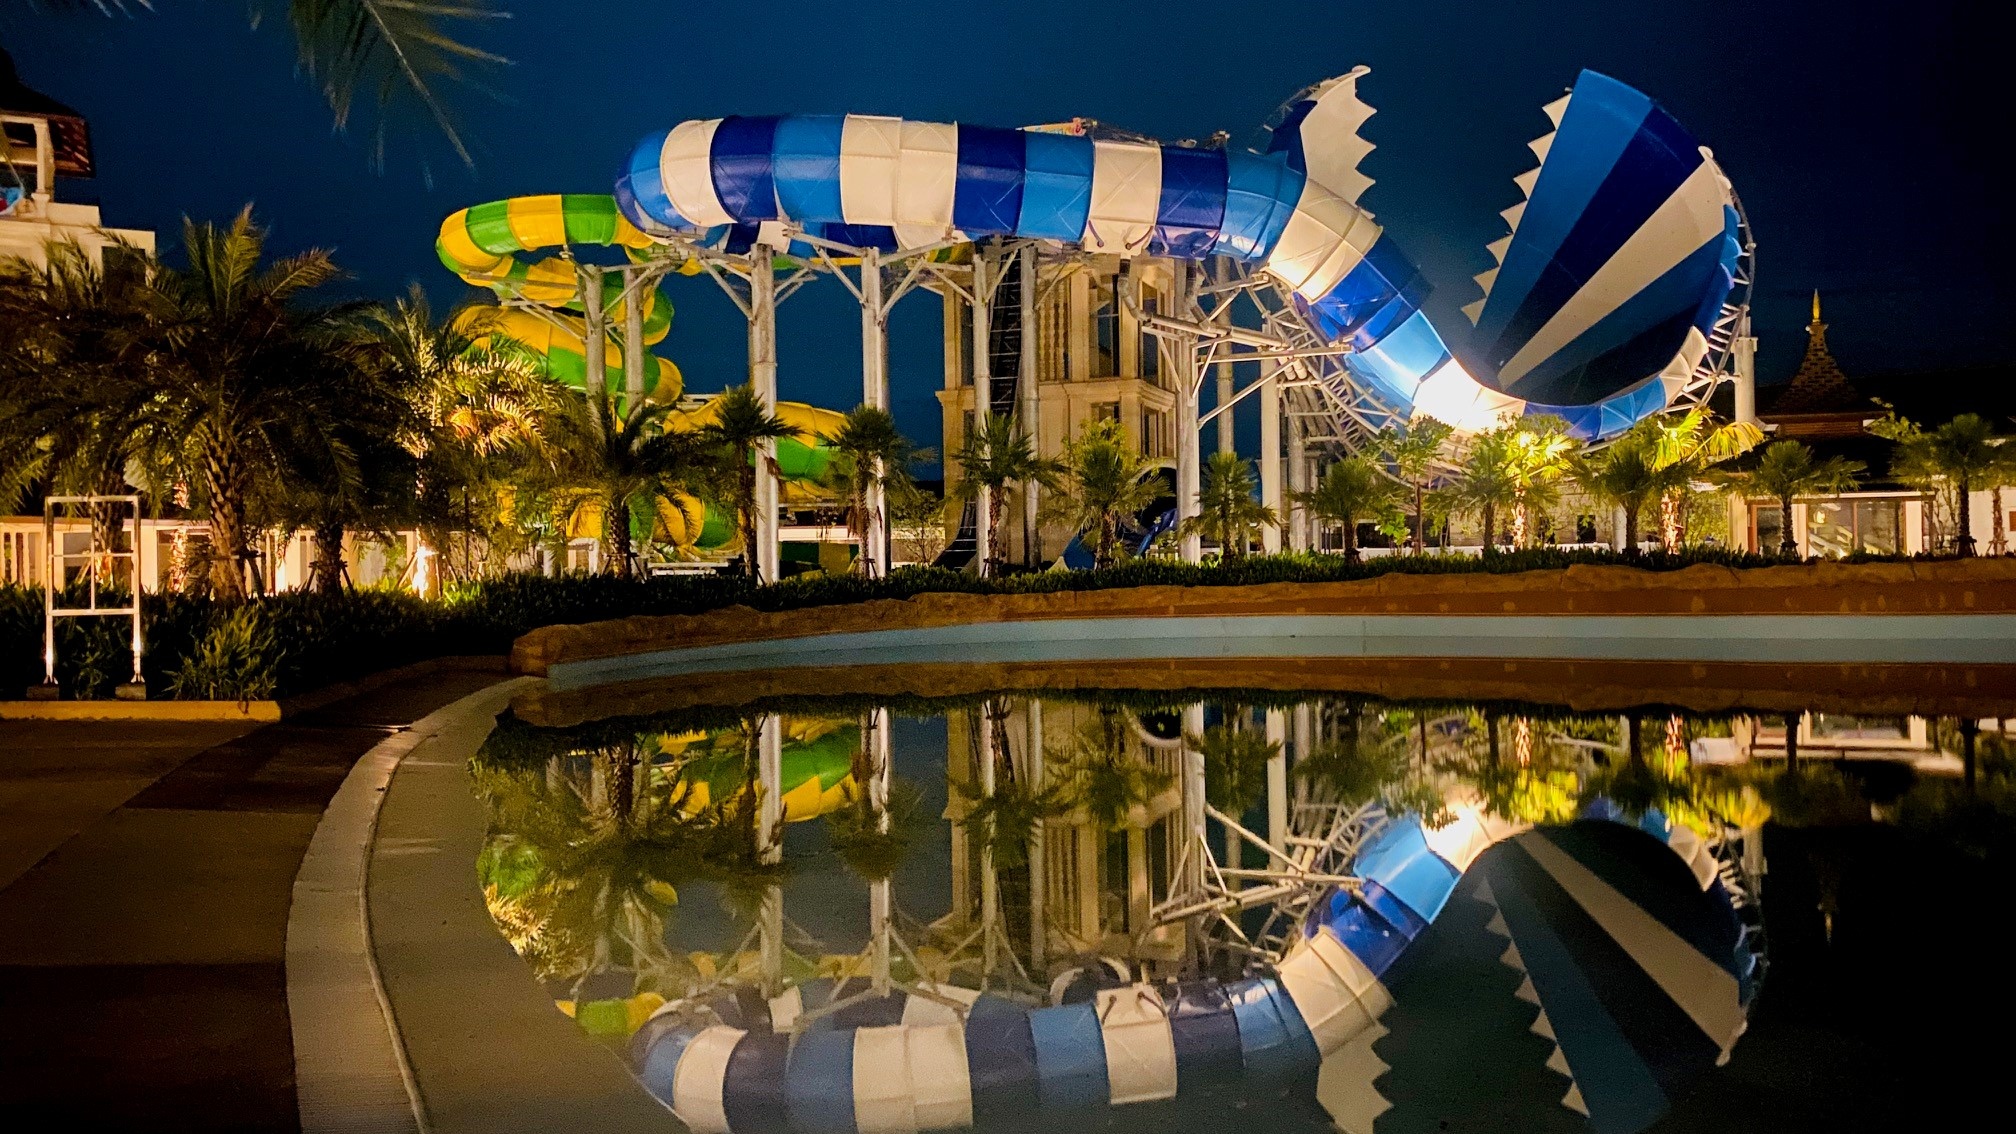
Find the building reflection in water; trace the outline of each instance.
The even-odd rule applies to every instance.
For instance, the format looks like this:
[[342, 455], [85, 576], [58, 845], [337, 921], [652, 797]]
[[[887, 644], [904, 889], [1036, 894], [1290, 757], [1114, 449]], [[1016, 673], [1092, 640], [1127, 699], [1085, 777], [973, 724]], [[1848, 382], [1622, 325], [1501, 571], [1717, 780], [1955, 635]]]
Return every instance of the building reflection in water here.
[[[667, 1005], [715, 1003], [738, 988], [766, 1003], [764, 1025], [802, 1036], [894, 997], [996, 998], [1033, 1007], [1129, 982], [1234, 981], [1272, 972], [1321, 924], [1348, 936], [1387, 891], [1372, 881], [1405, 827], [1467, 879], [1424, 913], [1414, 957], [1382, 974], [1395, 1006], [1324, 1064], [1320, 1102], [1345, 1130], [1388, 1129], [1409, 1099], [1430, 1111], [1494, 1106], [1480, 1082], [1589, 1117], [1602, 1129], [1636, 1129], [1668, 1111], [1682, 1086], [1671, 1069], [1726, 1060], [1741, 1026], [1660, 971], [1625, 964], [1631, 918], [1661, 920], [1715, 960], [1746, 1007], [1763, 975], [1765, 886], [1767, 823], [1799, 850], [1790, 926], [1815, 912], [1829, 941], [1842, 898], [1821, 842], [1783, 834], [1877, 823], [1941, 833], [2002, 796], [1975, 792], [1979, 766], [2008, 777], [2005, 722], [1831, 715], [1577, 715], [1530, 707], [1401, 704], [1354, 697], [1006, 694], [902, 707], [905, 715], [943, 721], [943, 753], [904, 751], [907, 767], [943, 767], [943, 808], [894, 776], [887, 709], [803, 698], [778, 713], [713, 710], [540, 730], [507, 719], [476, 764], [493, 823], [480, 872], [497, 924], [586, 1030], [622, 1042]], [[784, 899], [792, 874], [821, 864], [781, 853], [786, 824], [811, 824], [868, 894], [851, 931], [816, 938], [799, 927]], [[935, 820], [949, 824], [949, 912], [922, 920], [907, 912], [903, 868]], [[1651, 1076], [1633, 1084], [1586, 1068], [1593, 1025], [1561, 1007], [1563, 981], [1591, 988], [1612, 1021], [1608, 1043]], [[1483, 1028], [1507, 1051], [1548, 1040], [1506, 1063], [1568, 1084], [1424, 1061], [1422, 1028], [1474, 1054]], [[1674, 1049], [1684, 1028], [1650, 1028], [1677, 1004], [1725, 1020], [1704, 1048]], [[1641, 912], [1602, 922], [1602, 894], [1615, 891]], [[1684, 892], [1720, 895], [1705, 915]], [[1689, 879], [1662, 898], [1654, 878]], [[814, 904], [848, 900], [824, 885]], [[1451, 1000], [1467, 980], [1480, 1000]], [[726, 918], [695, 906], [704, 892]]]

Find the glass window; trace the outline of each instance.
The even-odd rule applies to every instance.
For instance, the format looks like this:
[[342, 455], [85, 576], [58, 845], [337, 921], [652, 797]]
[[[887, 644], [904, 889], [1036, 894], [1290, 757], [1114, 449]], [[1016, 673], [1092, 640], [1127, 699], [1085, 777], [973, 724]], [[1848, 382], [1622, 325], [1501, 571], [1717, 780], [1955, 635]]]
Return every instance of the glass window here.
[[1118, 375], [1118, 357], [1119, 321], [1114, 292], [1114, 281], [1111, 277], [1097, 280], [1093, 289], [1094, 314], [1093, 318], [1095, 355], [1092, 374], [1093, 378], [1114, 377]]
[[1751, 505], [1752, 529], [1755, 536], [1753, 546], [1758, 554], [1775, 554], [1782, 543], [1782, 510], [1776, 502]]
[[1860, 500], [1855, 502], [1855, 518], [1859, 550], [1879, 554], [1898, 554], [1903, 550], [1902, 531], [1902, 500]]
[[1118, 421], [1120, 417], [1120, 403], [1116, 401], [1107, 401], [1093, 404], [1093, 417], [1099, 421]]
[[1810, 715], [1810, 735], [1817, 740], [1903, 740], [1909, 738], [1909, 721], [1902, 717], [1863, 717], [1821, 713], [1816, 712]]
[[1853, 552], [1857, 547], [1854, 528], [1854, 507], [1850, 501], [1816, 501], [1807, 504], [1807, 532], [1808, 554], [1812, 556], [1838, 558]]
[[[1159, 376], [1159, 339], [1145, 330], [1139, 333], [1137, 346], [1140, 376], [1145, 379], [1154, 380]], [[1143, 288], [1141, 300], [1141, 310], [1146, 315], [1153, 315], [1159, 312], [1160, 298], [1154, 291]]]

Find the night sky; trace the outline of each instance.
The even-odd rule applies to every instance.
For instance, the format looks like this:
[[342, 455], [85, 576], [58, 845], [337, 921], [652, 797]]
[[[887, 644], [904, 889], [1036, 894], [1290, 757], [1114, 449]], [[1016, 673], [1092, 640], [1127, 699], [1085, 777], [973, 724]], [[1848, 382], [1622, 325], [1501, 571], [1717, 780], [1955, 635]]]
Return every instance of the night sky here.
[[[683, 119], [740, 113], [859, 112], [1012, 126], [1084, 115], [1171, 140], [1230, 130], [1236, 144], [1257, 144], [1259, 124], [1298, 88], [1364, 62], [1374, 71], [1359, 89], [1373, 106], [1370, 206], [1438, 287], [1430, 308], [1445, 329], [1455, 329], [1517, 190], [1510, 179], [1533, 164], [1524, 143], [1548, 129], [1539, 106], [1561, 94], [1585, 65], [1623, 79], [1661, 101], [1714, 150], [1746, 204], [1759, 245], [1758, 328], [1765, 382], [1787, 378], [1803, 345], [1808, 291], [1823, 291], [1832, 345], [1851, 375], [2012, 362], [2008, 206], [1990, 207], [1989, 180], [2009, 132], [1991, 89], [2008, 65], [1995, 54], [2012, 41], [1987, 4], [1608, 0], [1210, 3], [1083, 0], [701, 3], [654, 0], [506, 0], [516, 13], [467, 37], [515, 62], [486, 77], [499, 96], [452, 92], [478, 164], [472, 172], [421, 130], [394, 144], [383, 173], [372, 172], [366, 135], [333, 136], [320, 96], [295, 75], [290, 35], [277, 24], [252, 32], [236, 0], [156, 0], [156, 12], [129, 18], [35, 14], [19, 1], [0, 6], [0, 36], [27, 82], [80, 109], [92, 122], [100, 177], [66, 192], [101, 202], [108, 225], [157, 229], [170, 256], [181, 215], [223, 220], [249, 200], [281, 249], [332, 247], [364, 294], [389, 298], [417, 279], [443, 303], [464, 294], [431, 253], [440, 218], [462, 206], [514, 194], [609, 190], [616, 165], [639, 136]], [[843, 408], [858, 399], [857, 315], [843, 290], [829, 283], [790, 300], [780, 322], [782, 394]], [[678, 313], [663, 352], [679, 361], [695, 391], [739, 381], [744, 359], [741, 320], [704, 278], [672, 283]], [[899, 414], [913, 437], [936, 439], [937, 313], [930, 296], [898, 307], [893, 360]]]

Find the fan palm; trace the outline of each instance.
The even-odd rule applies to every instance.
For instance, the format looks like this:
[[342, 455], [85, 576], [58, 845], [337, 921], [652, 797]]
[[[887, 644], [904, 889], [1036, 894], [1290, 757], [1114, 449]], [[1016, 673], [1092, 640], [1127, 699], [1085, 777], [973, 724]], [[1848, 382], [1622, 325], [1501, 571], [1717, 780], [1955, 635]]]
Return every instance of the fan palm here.
[[2007, 459], [1995, 437], [1993, 426], [1979, 414], [1967, 413], [1958, 416], [1924, 435], [1927, 459], [1932, 469], [1954, 486], [1956, 497], [1956, 552], [1962, 556], [1972, 556], [1976, 550], [1971, 528], [1969, 499], [1972, 489], [2001, 472]]
[[[622, 579], [634, 576], [632, 517], [641, 513], [648, 533], [658, 501], [687, 497], [687, 491], [700, 474], [707, 455], [705, 445], [692, 434], [666, 431], [662, 426], [671, 407], [651, 402], [624, 412], [617, 395], [605, 389], [590, 389], [575, 397], [562, 398], [544, 431], [549, 475], [573, 514], [591, 507], [600, 513], [609, 571]], [[687, 519], [689, 528], [698, 528], [700, 516]]]
[[1577, 463], [1575, 477], [1584, 488], [1602, 502], [1615, 505], [1622, 509], [1624, 517], [1623, 545], [1626, 555], [1638, 555], [1641, 516], [1647, 505], [1677, 487], [1684, 487], [1690, 477], [1684, 465], [1660, 466], [1656, 437], [1634, 429], [1594, 455]]
[[1097, 718], [1083, 725], [1073, 737], [1068, 750], [1049, 752], [1050, 759], [1065, 769], [1061, 798], [1084, 812], [1101, 829], [1110, 831], [1124, 828], [1135, 811], [1170, 785], [1174, 776], [1152, 765], [1127, 748], [1125, 723], [1118, 709], [1102, 705]]
[[1445, 490], [1452, 510], [1480, 515], [1482, 530], [1482, 553], [1487, 556], [1495, 554], [1496, 519], [1498, 510], [1517, 501], [1517, 483], [1513, 466], [1514, 457], [1508, 429], [1495, 429], [1476, 434], [1454, 478]]
[[984, 574], [996, 573], [1002, 560], [1002, 523], [1006, 491], [1012, 485], [1053, 487], [1057, 481], [1056, 463], [1039, 457], [1028, 434], [1012, 416], [988, 413], [966, 439], [964, 446], [954, 459], [960, 473], [959, 492], [966, 499], [976, 499], [984, 489], [987, 495], [987, 515], [983, 518], [989, 538], [989, 557], [980, 565]]
[[[1454, 432], [1452, 427], [1431, 417], [1417, 415], [1403, 430], [1387, 427], [1375, 437], [1374, 444], [1381, 457], [1391, 463], [1395, 476], [1413, 490], [1415, 509], [1415, 554], [1425, 551], [1426, 492], [1446, 443]], [[1347, 534], [1347, 552], [1350, 538]]]
[[[887, 496], [900, 492], [910, 484], [909, 466], [917, 455], [914, 446], [901, 433], [892, 414], [884, 408], [862, 405], [846, 413], [840, 428], [831, 437], [823, 437], [835, 456], [827, 471], [832, 484], [840, 491], [845, 507], [848, 526], [863, 549], [855, 565], [862, 570], [883, 559], [883, 549], [868, 547], [870, 532], [880, 529], [886, 532]], [[879, 482], [885, 490], [885, 505], [879, 513], [872, 506], [873, 489]]]
[[1267, 740], [1264, 733], [1222, 725], [1206, 727], [1201, 735], [1186, 735], [1186, 743], [1203, 757], [1206, 801], [1224, 815], [1238, 818], [1255, 806], [1266, 794], [1266, 764], [1281, 751], [1281, 743]]
[[1126, 438], [1125, 431], [1116, 420], [1088, 420], [1079, 438], [1067, 444], [1059, 480], [1060, 489], [1045, 500], [1044, 515], [1077, 531], [1096, 530], [1093, 550], [1095, 567], [1102, 568], [1111, 565], [1120, 524], [1154, 502], [1159, 486], [1150, 475], [1152, 470]]
[[1177, 532], [1183, 537], [1198, 536], [1218, 542], [1222, 557], [1229, 560], [1244, 557], [1250, 538], [1258, 529], [1275, 525], [1279, 521], [1273, 509], [1254, 499], [1255, 482], [1250, 464], [1235, 453], [1219, 452], [1211, 455], [1204, 468], [1198, 503], [1199, 514], [1184, 520]]
[[1817, 461], [1811, 448], [1797, 440], [1780, 440], [1766, 447], [1756, 468], [1741, 475], [1741, 481], [1752, 493], [1776, 499], [1781, 508], [1781, 556], [1796, 557], [1798, 549], [1793, 526], [1793, 504], [1798, 497], [1853, 488], [1865, 465], [1836, 456]]
[[763, 443], [795, 435], [793, 430], [766, 405], [751, 385], [734, 386], [714, 398], [715, 418], [695, 434], [701, 443], [720, 452], [736, 471], [731, 491], [741, 531], [745, 569], [751, 578], [762, 582], [760, 558], [757, 554], [757, 461], [764, 458]]
[[1358, 556], [1356, 529], [1360, 520], [1369, 520], [1383, 529], [1399, 529], [1404, 518], [1400, 506], [1402, 487], [1361, 457], [1351, 457], [1330, 465], [1314, 490], [1297, 494], [1296, 498], [1313, 516], [1342, 526], [1346, 559], [1356, 560]]

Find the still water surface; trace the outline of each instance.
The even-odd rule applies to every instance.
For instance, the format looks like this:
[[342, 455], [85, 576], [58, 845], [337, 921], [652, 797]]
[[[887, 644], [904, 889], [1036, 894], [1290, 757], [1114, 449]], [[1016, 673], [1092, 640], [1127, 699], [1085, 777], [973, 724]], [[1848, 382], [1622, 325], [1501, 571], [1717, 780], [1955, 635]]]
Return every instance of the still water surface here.
[[[694, 1127], [745, 1133], [980, 1127], [1408, 1131], [1915, 1129], [1972, 1106], [2007, 1069], [2011, 987], [2002, 920], [2016, 835], [2016, 767], [2001, 717], [1860, 716], [1838, 711], [1686, 713], [1656, 706], [1593, 714], [1533, 703], [1407, 702], [1333, 692], [1037, 691], [895, 699], [807, 694], [543, 728], [507, 716], [473, 765], [491, 825], [477, 873], [494, 920], [562, 1011], [613, 1048]], [[766, 752], [783, 823], [766, 827]]]

